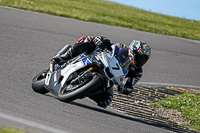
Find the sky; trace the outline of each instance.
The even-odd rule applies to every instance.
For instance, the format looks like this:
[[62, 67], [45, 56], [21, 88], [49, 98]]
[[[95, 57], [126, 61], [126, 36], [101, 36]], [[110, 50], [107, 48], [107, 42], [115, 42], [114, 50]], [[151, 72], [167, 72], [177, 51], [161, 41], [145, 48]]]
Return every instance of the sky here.
[[181, 18], [193, 20], [200, 21], [200, 0], [107, 0], [110, 1], [121, 4], [134, 7], [148, 11], [153, 12], [170, 16], [179, 17]]

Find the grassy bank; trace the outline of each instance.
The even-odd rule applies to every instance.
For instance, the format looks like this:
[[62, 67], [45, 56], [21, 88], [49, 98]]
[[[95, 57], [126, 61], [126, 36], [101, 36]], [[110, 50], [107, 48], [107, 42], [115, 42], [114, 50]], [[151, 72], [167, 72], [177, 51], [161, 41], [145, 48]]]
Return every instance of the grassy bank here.
[[9, 128], [1, 127], [0, 125], [0, 133], [26, 133], [24, 132], [14, 128]]
[[[184, 124], [184, 126], [189, 127], [198, 131], [200, 131], [200, 95], [184, 93], [184, 94], [172, 96], [173, 97], [167, 97], [166, 99], [158, 101], [159, 102], [151, 103], [155, 109], [157, 107], [167, 109], [171, 109], [176, 110], [181, 112], [181, 116], [177, 116], [180, 117], [184, 118], [183, 119], [188, 121], [188, 123], [186, 124]], [[177, 117], [175, 116], [169, 116], [172, 117]], [[168, 119], [172, 119], [174, 118], [170, 118]], [[180, 118], [175, 118], [178, 119]]]
[[187, 38], [191, 39], [200, 40], [200, 21], [188, 20], [152, 13], [131, 7], [121, 5], [114, 3], [101, 0], [95, 1], [97, 0], [0, 0], [0, 5], [29, 10], [46, 13], [73, 18], [80, 19], [80, 20], [89, 21], [106, 24], [110, 25], [124, 27], [144, 31], [162, 34]]

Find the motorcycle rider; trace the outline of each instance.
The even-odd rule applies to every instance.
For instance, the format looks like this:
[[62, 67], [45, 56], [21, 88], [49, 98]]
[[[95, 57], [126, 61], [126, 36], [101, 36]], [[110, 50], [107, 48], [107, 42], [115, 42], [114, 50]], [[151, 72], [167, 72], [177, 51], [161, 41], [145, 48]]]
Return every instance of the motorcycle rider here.
[[[93, 52], [96, 48], [97, 47], [99, 47], [103, 49], [107, 48], [108, 50], [112, 51], [111, 45], [115, 45], [119, 48], [119, 52], [117, 53], [124, 52], [125, 52], [127, 57], [123, 58], [125, 59], [129, 58], [128, 74], [126, 76], [126, 80], [124, 80], [124, 86], [118, 86], [118, 92], [127, 95], [131, 94], [135, 85], [140, 79], [143, 73], [142, 66], [147, 62], [150, 57], [151, 53], [151, 49], [148, 44], [142, 41], [134, 40], [131, 43], [128, 48], [125, 44], [119, 43], [114, 44], [107, 38], [103, 36], [98, 36], [94, 37], [90, 36], [82, 36], [82, 37], [78, 39], [74, 46], [70, 46], [69, 50], [63, 54], [58, 57], [57, 56], [53, 58], [55, 62], [61, 65], [72, 58], [84, 52], [89, 53]], [[113, 88], [112, 86], [107, 88], [103, 88], [98, 91], [95, 96], [90, 96], [89, 98], [93, 100], [97, 103], [98, 106], [106, 108], [112, 101], [113, 97]]]

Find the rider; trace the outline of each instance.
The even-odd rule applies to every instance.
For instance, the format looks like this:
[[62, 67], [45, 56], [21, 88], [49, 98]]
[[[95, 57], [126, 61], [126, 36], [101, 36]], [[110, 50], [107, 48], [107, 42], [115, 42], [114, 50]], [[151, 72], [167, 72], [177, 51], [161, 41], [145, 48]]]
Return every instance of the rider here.
[[[128, 48], [125, 44], [119, 43], [113, 44], [115, 43], [110, 42], [110, 40], [105, 37], [101, 36], [94, 37], [90, 36], [84, 36], [80, 38], [79, 38], [75, 44], [73, 45], [75, 46], [70, 46], [69, 50], [63, 54], [58, 57], [54, 57], [55, 62], [59, 64], [60, 65], [64, 63], [68, 60], [84, 52], [89, 53], [93, 52], [96, 48], [97, 47], [99, 47], [103, 49], [106, 48], [111, 51], [112, 51], [111, 45], [116, 45], [119, 49], [119, 51], [125, 51], [127, 56], [126, 58], [130, 58], [129, 69], [128, 73], [124, 81], [124, 86], [118, 87], [118, 91], [123, 94], [127, 95], [131, 94], [135, 85], [140, 79], [143, 73], [142, 66], [147, 62], [150, 57], [151, 53], [151, 49], [148, 44], [142, 41], [134, 40], [131, 43]], [[110, 88], [104, 88], [97, 92], [97, 95], [89, 97], [90, 98], [96, 102], [98, 106], [102, 107], [106, 107], [112, 102], [113, 96], [113, 87], [108, 87]]]

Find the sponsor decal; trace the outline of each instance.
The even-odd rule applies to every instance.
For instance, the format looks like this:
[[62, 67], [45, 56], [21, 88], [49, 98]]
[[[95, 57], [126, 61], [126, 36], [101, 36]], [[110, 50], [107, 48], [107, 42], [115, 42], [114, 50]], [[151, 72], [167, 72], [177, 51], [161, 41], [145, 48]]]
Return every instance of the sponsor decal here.
[[82, 63], [86, 66], [92, 63], [91, 62], [87, 57], [86, 59], [82, 60]]

